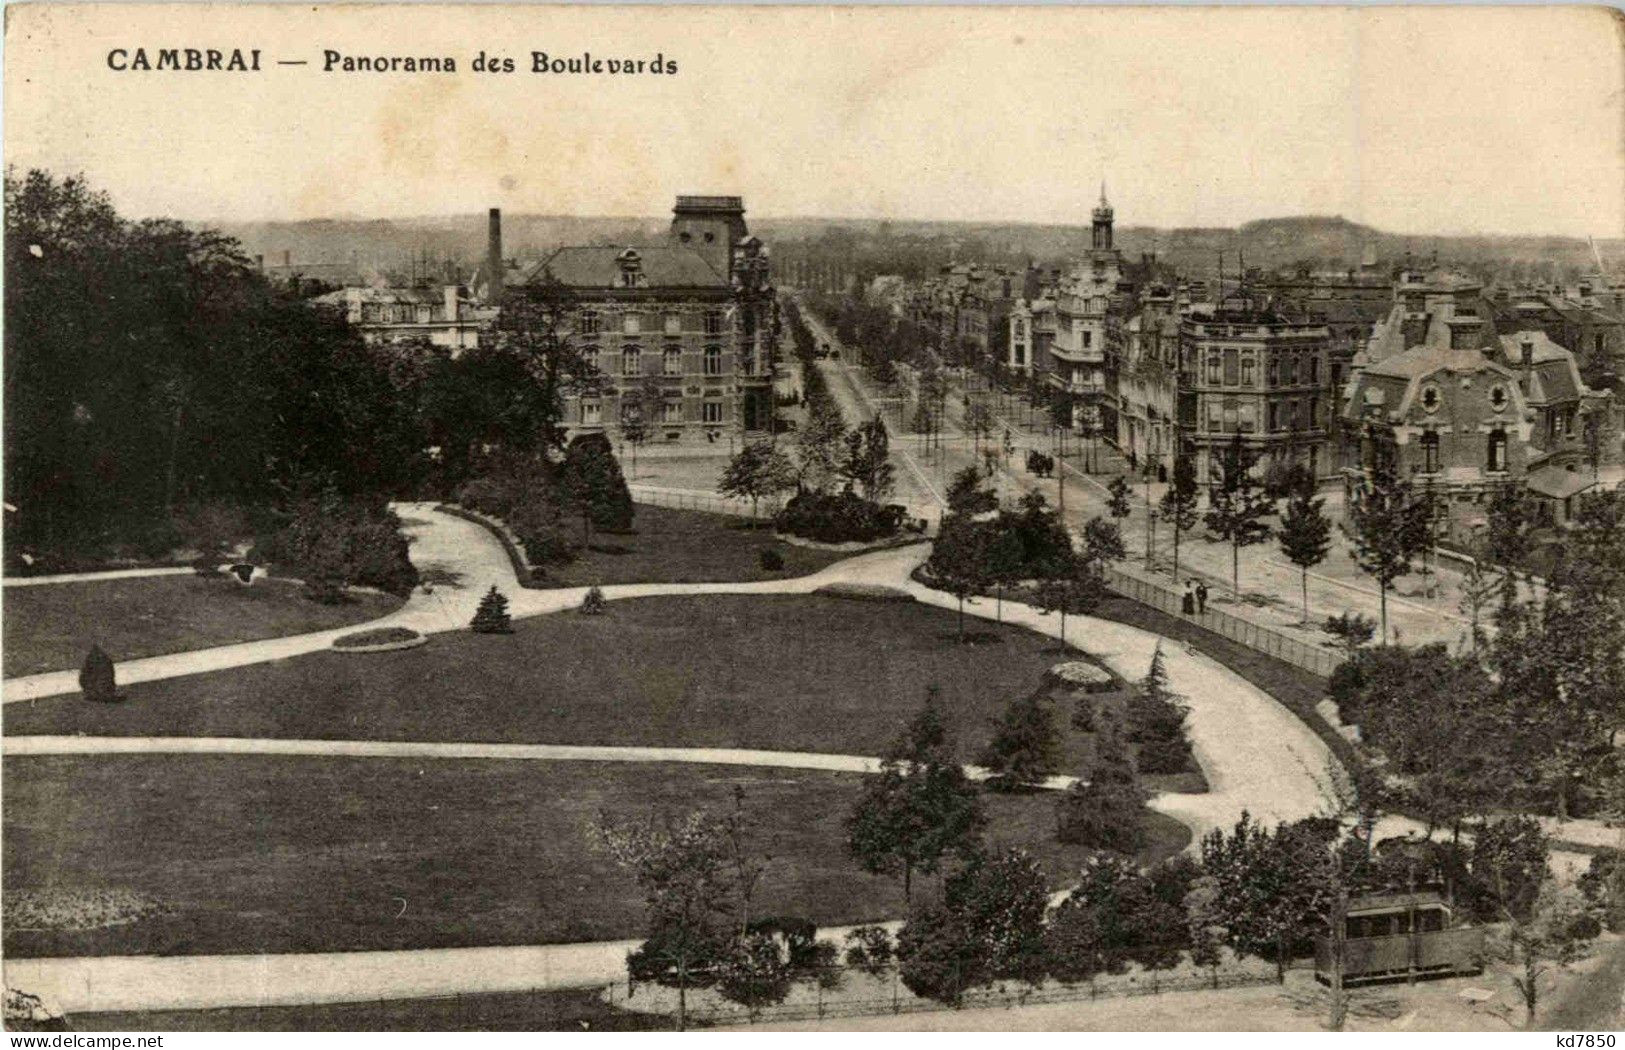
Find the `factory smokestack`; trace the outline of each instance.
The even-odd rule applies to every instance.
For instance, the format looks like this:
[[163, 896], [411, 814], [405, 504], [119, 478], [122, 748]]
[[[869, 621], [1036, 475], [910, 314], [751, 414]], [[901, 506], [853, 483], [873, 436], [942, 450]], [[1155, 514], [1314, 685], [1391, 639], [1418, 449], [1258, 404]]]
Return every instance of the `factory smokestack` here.
[[489, 208], [488, 227], [488, 240], [486, 265], [488, 276], [488, 299], [494, 303], [499, 303], [503, 295], [505, 274], [502, 248], [501, 215], [500, 208]]

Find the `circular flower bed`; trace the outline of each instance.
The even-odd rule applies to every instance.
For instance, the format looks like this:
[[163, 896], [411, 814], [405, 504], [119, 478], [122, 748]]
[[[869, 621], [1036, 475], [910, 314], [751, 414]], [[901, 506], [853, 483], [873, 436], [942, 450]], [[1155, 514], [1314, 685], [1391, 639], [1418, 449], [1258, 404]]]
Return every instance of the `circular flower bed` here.
[[1094, 693], [1114, 691], [1117, 687], [1116, 680], [1108, 671], [1094, 664], [1084, 661], [1071, 661], [1053, 666], [1046, 672], [1048, 679], [1062, 686]]
[[335, 650], [356, 653], [373, 653], [403, 650], [423, 645], [427, 642], [427, 637], [404, 627], [386, 627], [357, 632], [339, 637], [331, 644]]

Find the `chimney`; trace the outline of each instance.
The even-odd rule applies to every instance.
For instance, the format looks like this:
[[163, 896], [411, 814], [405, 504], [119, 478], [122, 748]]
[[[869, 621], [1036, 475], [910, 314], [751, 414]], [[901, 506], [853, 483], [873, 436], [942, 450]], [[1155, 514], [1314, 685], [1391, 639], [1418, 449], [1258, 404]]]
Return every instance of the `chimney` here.
[[291, 267], [291, 250], [283, 250], [283, 260], [282, 265], [285, 267]]
[[1524, 381], [1526, 388], [1532, 371], [1534, 343], [1531, 335], [1522, 335], [1520, 346], [1520, 362]]
[[486, 265], [488, 280], [488, 300], [493, 303], [500, 303], [504, 292], [504, 262], [503, 258], [500, 208], [489, 208], [488, 223], [488, 239]]
[[458, 312], [459, 290], [458, 286], [454, 284], [446, 284], [443, 289], [444, 319], [448, 322], [454, 322], [458, 320]]

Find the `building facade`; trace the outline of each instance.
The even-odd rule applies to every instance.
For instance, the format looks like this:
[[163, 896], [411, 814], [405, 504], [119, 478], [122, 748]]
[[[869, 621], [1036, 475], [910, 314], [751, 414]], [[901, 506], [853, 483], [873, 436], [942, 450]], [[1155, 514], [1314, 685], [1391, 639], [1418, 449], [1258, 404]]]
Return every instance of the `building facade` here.
[[740, 197], [678, 196], [667, 243], [640, 247], [568, 247], [557, 250], [506, 291], [558, 308], [566, 337], [592, 367], [591, 377], [565, 406], [568, 432], [603, 432], [625, 438], [635, 421], [646, 440], [656, 443], [710, 443], [772, 428], [775, 408], [773, 390], [778, 317], [766, 248], [747, 230]]
[[1245, 297], [1231, 296], [1212, 311], [1191, 311], [1179, 323], [1178, 429], [1187, 453], [1194, 456], [1198, 482], [1206, 484], [1217, 479], [1225, 453], [1239, 435], [1242, 445], [1263, 471], [1298, 464], [1321, 476], [1328, 428], [1327, 364], [1330, 335], [1325, 325], [1291, 321]]
[[422, 342], [457, 353], [475, 347], [495, 317], [495, 311], [469, 299], [460, 285], [448, 284], [440, 287], [400, 288], [349, 287], [317, 297], [313, 302], [342, 311], [347, 320], [369, 344], [377, 345]]

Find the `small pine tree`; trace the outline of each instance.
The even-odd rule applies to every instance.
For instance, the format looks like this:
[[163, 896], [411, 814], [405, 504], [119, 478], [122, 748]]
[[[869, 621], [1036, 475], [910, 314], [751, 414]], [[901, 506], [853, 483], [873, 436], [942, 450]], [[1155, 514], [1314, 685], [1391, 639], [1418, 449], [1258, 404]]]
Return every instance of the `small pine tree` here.
[[1182, 698], [1170, 688], [1159, 643], [1150, 667], [1127, 705], [1128, 737], [1140, 745], [1139, 768], [1148, 773], [1172, 773], [1182, 771], [1187, 765], [1190, 753], [1184, 726], [1186, 711]]
[[116, 702], [119, 698], [116, 691], [116, 678], [114, 662], [99, 646], [93, 645], [86, 657], [79, 676], [79, 683], [81, 691], [86, 700], [101, 702]]
[[996, 790], [1013, 791], [1036, 786], [1054, 770], [1059, 761], [1060, 737], [1052, 707], [1044, 696], [1036, 693], [1011, 701], [997, 725], [996, 733], [979, 758], [979, 763], [990, 771], [989, 785]]
[[1290, 498], [1282, 517], [1279, 538], [1281, 550], [1292, 563], [1300, 568], [1303, 615], [1303, 623], [1309, 623], [1309, 609], [1307, 595], [1307, 572], [1325, 559], [1330, 547], [1331, 522], [1323, 512], [1324, 500], [1314, 498], [1312, 488], [1306, 490], [1300, 488]]
[[1057, 804], [1057, 838], [1063, 842], [1131, 854], [1145, 844], [1143, 796], [1133, 762], [1125, 745], [1113, 727], [1109, 726], [1095, 739], [1095, 759], [1086, 778], [1082, 778], [1064, 793]]
[[602, 615], [607, 609], [607, 601], [602, 591], [598, 586], [594, 585], [588, 589], [584, 597], [579, 610], [583, 615]]
[[470, 626], [472, 631], [479, 633], [512, 633], [511, 617], [508, 612], [508, 599], [493, 585], [481, 600]]

